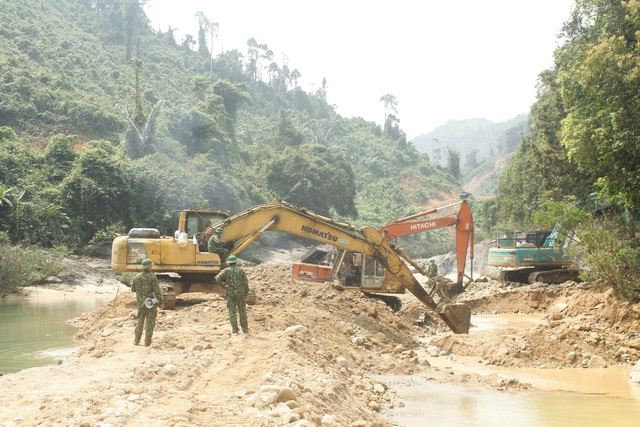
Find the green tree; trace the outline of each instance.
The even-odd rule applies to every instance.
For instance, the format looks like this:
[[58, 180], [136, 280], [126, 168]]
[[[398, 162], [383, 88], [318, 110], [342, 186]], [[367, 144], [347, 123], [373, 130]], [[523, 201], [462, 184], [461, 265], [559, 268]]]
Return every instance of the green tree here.
[[28, 175], [33, 168], [35, 161], [34, 153], [30, 151], [27, 145], [17, 137], [16, 133], [10, 127], [0, 127], [0, 184], [3, 183], [8, 186], [16, 186], [22, 178]]
[[499, 180], [498, 189], [501, 222], [506, 226], [511, 224], [523, 226], [533, 223], [533, 215], [545, 201], [561, 201], [581, 199], [592, 191], [593, 178], [586, 173], [579, 170], [577, 164], [569, 158], [565, 147], [562, 143], [562, 121], [566, 116], [564, 104], [557, 80], [557, 69], [543, 71], [539, 76], [537, 98], [531, 109], [529, 130], [522, 135], [520, 143]]
[[281, 109], [278, 116], [278, 120], [273, 139], [273, 146], [279, 149], [286, 147], [295, 147], [300, 145], [305, 142], [305, 135], [294, 126], [292, 122], [283, 109]]
[[353, 170], [344, 158], [335, 156], [325, 147], [315, 144], [304, 144], [297, 147], [287, 147], [275, 154], [271, 160], [266, 162], [264, 176], [268, 188], [276, 197], [309, 209], [323, 215], [330, 215], [332, 208], [340, 215], [354, 217], [358, 216], [354, 201], [355, 197], [355, 178]]
[[96, 232], [117, 223], [122, 223], [131, 228], [130, 210], [129, 208], [132, 195], [132, 185], [130, 177], [126, 170], [126, 162], [121, 153], [109, 141], [92, 141], [80, 154], [70, 175], [64, 179], [61, 185], [61, 204], [71, 221], [76, 243], [84, 244], [90, 240]]
[[69, 174], [72, 167], [77, 156], [73, 148], [73, 143], [78, 140], [76, 137], [56, 135], [50, 141], [45, 150], [44, 157], [44, 165], [48, 170], [47, 174], [50, 181], [59, 183]]
[[448, 149], [448, 163], [447, 170], [455, 179], [459, 179], [461, 177], [460, 160], [460, 156], [458, 152], [454, 150]]
[[207, 47], [204, 37], [199, 37], [199, 53], [204, 56], [209, 58], [210, 62], [210, 71], [213, 72], [213, 42], [215, 37], [217, 37], [217, 33], [219, 28], [219, 24], [208, 19], [202, 10], [196, 13], [196, 17], [198, 20], [200, 30], [198, 35], [203, 34], [209, 35], [209, 46], [210, 52]]
[[638, 35], [640, 31], [640, 2], [633, 0], [627, 2], [585, 0], [577, 3], [571, 20], [564, 25], [568, 41], [558, 54], [559, 74], [558, 78], [567, 115], [563, 122], [563, 144], [567, 147], [569, 158], [577, 163], [581, 170], [596, 177], [598, 187], [607, 195], [618, 198], [627, 206], [637, 212], [640, 208], [640, 174], [638, 166], [640, 162], [640, 122], [638, 118], [640, 114], [640, 73], [638, 65]]
[[381, 102], [383, 102], [384, 110], [384, 118], [383, 123], [387, 124], [387, 118], [389, 114], [394, 114], [392, 115], [397, 116], [397, 108], [398, 104], [397, 100], [395, 96], [390, 94], [384, 94], [380, 99]]
[[139, 36], [139, 33], [143, 27], [143, 26], [147, 24], [146, 15], [144, 14], [143, 7], [148, 0], [124, 0], [124, 14], [126, 53], [126, 58], [127, 60], [131, 59], [134, 45]]
[[477, 149], [472, 149], [465, 157], [465, 169], [470, 170], [474, 169], [479, 166], [479, 163], [477, 159], [478, 151]]
[[243, 104], [251, 105], [252, 99], [248, 91], [248, 87], [243, 83], [233, 83], [223, 80], [218, 80], [213, 86], [214, 93], [222, 97], [223, 104], [226, 111], [233, 120], [237, 118], [238, 111]]

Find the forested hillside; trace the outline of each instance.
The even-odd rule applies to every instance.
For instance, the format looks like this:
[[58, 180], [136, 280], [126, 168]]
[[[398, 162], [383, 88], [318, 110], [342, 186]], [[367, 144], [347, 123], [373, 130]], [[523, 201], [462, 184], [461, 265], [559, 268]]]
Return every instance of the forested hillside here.
[[[296, 83], [305, 70], [274, 62], [267, 42], [248, 38], [246, 51], [227, 51], [212, 58], [207, 47], [215, 26], [205, 15], [199, 16], [199, 33], [176, 40], [171, 29], [164, 33], [151, 29], [140, 0], [4, 0], [0, 6], [0, 242], [74, 248], [109, 238], [136, 225], [163, 229], [172, 210], [187, 208], [213, 208], [235, 212], [276, 197], [355, 224], [375, 226], [457, 197], [466, 174], [485, 176], [505, 161], [506, 168], [498, 180], [498, 197], [472, 201], [476, 226], [483, 231], [498, 227], [552, 227], [557, 224], [577, 232], [580, 244], [575, 247], [587, 274], [631, 291], [640, 278], [640, 246], [635, 219], [640, 208], [640, 121], [639, 0], [580, 0], [563, 28], [563, 44], [555, 50], [555, 67], [540, 72], [537, 97], [525, 126], [505, 129], [504, 148], [516, 146], [515, 152], [496, 163], [478, 164], [448, 153], [445, 167], [436, 164], [407, 137], [391, 114], [383, 127], [356, 117], [341, 117], [326, 101], [326, 81], [313, 93], [304, 92]], [[430, 244], [415, 244], [414, 257], [443, 253], [442, 234], [436, 232], [413, 236], [414, 242], [424, 239]], [[615, 212], [595, 218], [570, 212], [586, 200], [598, 200], [616, 207]], [[477, 189], [489, 187], [495, 176], [475, 184]], [[484, 146], [478, 131], [471, 139]], [[447, 137], [431, 136], [437, 140], [448, 145]]]
[[577, 1], [571, 15], [565, 22], [562, 33], [564, 42], [555, 52], [555, 67], [540, 73], [537, 99], [530, 112], [530, 131], [525, 135], [500, 178], [497, 205], [502, 224], [521, 227], [532, 224], [548, 227], [558, 226], [575, 236], [576, 244], [572, 251], [583, 269], [583, 276], [600, 284], [611, 285], [625, 297], [638, 300], [637, 284], [640, 280], [640, 236], [637, 230], [640, 201], [640, 124], [638, 117], [640, 107], [640, 1], [582, 0]]
[[0, 201], [0, 230], [10, 242], [76, 247], [136, 226], [164, 228], [171, 211], [187, 208], [212, 208], [235, 212], [276, 197], [356, 224], [377, 226], [442, 200], [455, 198], [462, 189], [456, 176], [430, 162], [428, 156], [417, 151], [393, 120], [382, 127], [357, 117], [341, 117], [326, 101], [325, 85], [309, 94], [296, 85], [302, 71], [274, 62], [268, 46], [248, 37], [246, 52], [233, 50], [211, 57], [207, 45], [213, 25], [205, 16], [200, 16], [200, 33], [176, 41], [170, 28], [165, 34], [151, 29], [140, 0], [7, 0], [0, 3], [0, 75]]
[[419, 151], [429, 154], [433, 161], [442, 165], [446, 165], [449, 151], [454, 151], [458, 153], [463, 168], [468, 167], [472, 169], [488, 159], [494, 158], [499, 155], [504, 157], [512, 153], [520, 142], [521, 134], [526, 131], [527, 115], [520, 115], [508, 121], [496, 123], [486, 119], [479, 118], [460, 120], [451, 120], [428, 133], [417, 136], [412, 142]]
[[[493, 197], [497, 195], [498, 189], [498, 180], [508, 159], [520, 143], [522, 136], [528, 132], [528, 116], [520, 115], [508, 121], [497, 123], [484, 119], [451, 120], [428, 133], [419, 135], [412, 142], [418, 150], [428, 154], [433, 162], [450, 170], [454, 164], [458, 164], [460, 168], [460, 179], [465, 190], [470, 192], [477, 197]], [[495, 221], [495, 217], [489, 220]]]

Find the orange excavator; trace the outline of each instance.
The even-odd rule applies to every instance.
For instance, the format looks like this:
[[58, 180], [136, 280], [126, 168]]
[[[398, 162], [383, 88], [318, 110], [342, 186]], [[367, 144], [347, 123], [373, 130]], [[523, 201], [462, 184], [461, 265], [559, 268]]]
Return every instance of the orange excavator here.
[[[465, 199], [460, 201], [402, 218], [397, 219], [382, 227], [377, 232], [394, 247], [398, 237], [454, 226], [456, 233], [457, 280], [453, 289], [458, 293], [462, 292], [464, 277], [472, 279], [473, 263], [474, 230], [473, 219], [469, 204]], [[331, 253], [321, 248], [315, 248], [306, 253], [300, 261], [293, 264], [293, 274], [296, 278], [307, 281], [322, 282], [332, 280], [332, 273], [336, 265], [335, 259], [338, 257], [334, 254], [334, 262], [331, 262]], [[454, 215], [434, 218], [432, 217], [437, 213], [448, 210], [459, 205], [458, 211]], [[469, 252], [471, 277], [465, 274], [465, 269], [467, 254]], [[364, 269], [360, 269], [355, 274], [364, 274]], [[424, 274], [418, 266], [412, 265], [419, 271]], [[359, 281], [363, 281], [365, 277], [361, 277]], [[358, 264], [360, 257], [356, 257]], [[430, 215], [432, 218], [423, 218]]]

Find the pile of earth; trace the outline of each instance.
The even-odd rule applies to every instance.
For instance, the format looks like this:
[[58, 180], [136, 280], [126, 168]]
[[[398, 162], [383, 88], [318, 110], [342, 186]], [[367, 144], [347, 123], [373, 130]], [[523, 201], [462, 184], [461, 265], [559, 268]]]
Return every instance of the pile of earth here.
[[[451, 368], [431, 366], [434, 358], [468, 356], [482, 363], [509, 366], [596, 366], [600, 357], [602, 365], [634, 363], [640, 355], [640, 340], [635, 334], [640, 324], [640, 307], [618, 302], [610, 292], [592, 292], [583, 284], [519, 286], [494, 282], [473, 282], [460, 298], [471, 306], [474, 314], [538, 313], [542, 319], [536, 327], [522, 330], [487, 330], [464, 335], [452, 334], [438, 316], [426, 310], [411, 294], [402, 295], [403, 308], [395, 312], [380, 300], [327, 283], [322, 284], [299, 281], [291, 276], [291, 262], [280, 262], [276, 256], [275, 263], [244, 266], [257, 295], [257, 304], [248, 307], [250, 334], [231, 335], [225, 300], [216, 294], [185, 294], [179, 297], [175, 311], [160, 311], [152, 347], [133, 346], [136, 307], [133, 293], [120, 289], [112, 302], [102, 308], [74, 319], [79, 348], [58, 366], [29, 369], [0, 378], [0, 423], [4, 426], [22, 425], [83, 426], [209, 426], [214, 425], [261, 426], [391, 426], [385, 411], [404, 404], [379, 375], [422, 375], [435, 382], [472, 385], [502, 390], [525, 389], [529, 387], [516, 379], [457, 372]], [[83, 260], [80, 269], [92, 274], [104, 270]]]
[[528, 285], [490, 281], [473, 283], [458, 300], [468, 303], [475, 315], [486, 314], [539, 314], [543, 317], [534, 327], [523, 329], [514, 328], [482, 330], [469, 335], [457, 335], [449, 334], [432, 340], [431, 344], [456, 354], [480, 357], [488, 363], [501, 366], [534, 367], [605, 367], [609, 365], [622, 365], [635, 364], [640, 358], [640, 305], [619, 300], [611, 289], [593, 290], [588, 283], [569, 282], [559, 285], [550, 285], [539, 283]]

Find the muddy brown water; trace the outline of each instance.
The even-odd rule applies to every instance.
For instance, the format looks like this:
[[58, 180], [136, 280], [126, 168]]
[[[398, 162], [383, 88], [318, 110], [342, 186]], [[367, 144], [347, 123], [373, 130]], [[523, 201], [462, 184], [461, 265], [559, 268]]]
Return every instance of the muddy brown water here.
[[[431, 365], [460, 372], [471, 372], [484, 375], [497, 374], [504, 378], [516, 378], [521, 382], [531, 384], [531, 389], [519, 391], [498, 391], [484, 387], [473, 387], [436, 383], [421, 375], [405, 376], [388, 376], [380, 377], [394, 390], [406, 406], [393, 409], [387, 415], [389, 420], [399, 427], [414, 427], [428, 425], [454, 427], [465, 426], [574, 427], [623, 427], [640, 426], [640, 385], [628, 383], [632, 367], [612, 367], [600, 369], [525, 369], [503, 368], [478, 364], [477, 358], [441, 357], [429, 359]], [[530, 328], [543, 319], [537, 315], [496, 315], [492, 316], [474, 316], [471, 334], [478, 330], [505, 327], [516, 328]]]
[[78, 316], [83, 313], [92, 311], [104, 305], [113, 299], [113, 295], [103, 295], [87, 296], [80, 298], [58, 298], [54, 300], [40, 300], [36, 294], [27, 299], [22, 298], [9, 298], [0, 300], [0, 371], [6, 374], [17, 372], [26, 368], [50, 365], [57, 363], [65, 358], [73, 352], [78, 344], [73, 338], [77, 328], [68, 324], [67, 320]]

